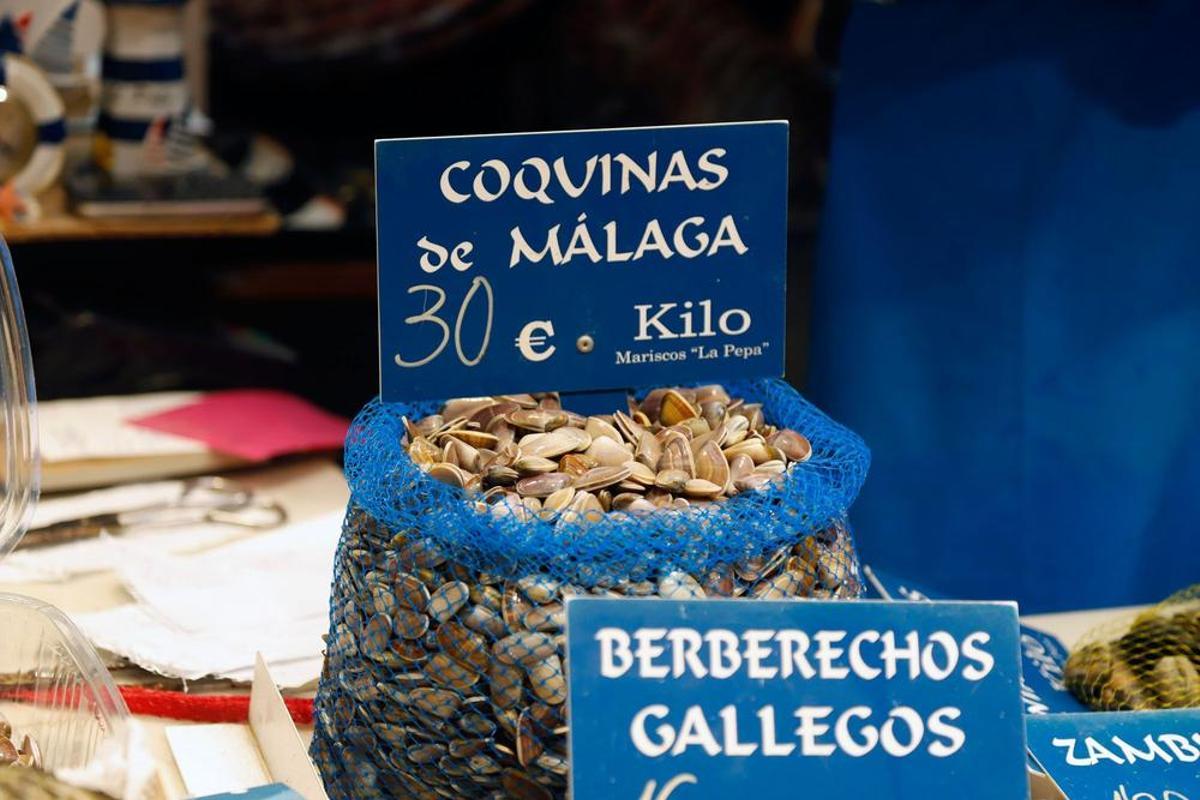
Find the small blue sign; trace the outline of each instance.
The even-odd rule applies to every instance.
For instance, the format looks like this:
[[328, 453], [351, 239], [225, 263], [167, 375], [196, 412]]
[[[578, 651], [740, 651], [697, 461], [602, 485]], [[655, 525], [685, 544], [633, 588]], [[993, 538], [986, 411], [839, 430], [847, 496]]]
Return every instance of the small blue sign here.
[[197, 800], [303, 800], [302, 796], [286, 785], [277, 783], [253, 788], [240, 792], [206, 796]]
[[584, 391], [673, 383], [782, 375], [784, 359], [787, 183], [787, 122], [758, 122], [544, 133], [382, 140], [376, 143], [377, 214], [381, 390], [384, 401], [547, 390]]
[[1070, 800], [1200, 800], [1200, 710], [1174, 711], [1056, 714], [1027, 719], [1028, 746], [1045, 770]]
[[1019, 680], [1017, 613], [1014, 604], [916, 603], [710, 600], [686, 601], [579, 598], [567, 602], [571, 783], [574, 800], [690, 800], [744, 796], [860, 797], [879, 800], [967, 796], [976, 800], [1024, 800], [1028, 797]]
[[[1022, 662], [1022, 696], [1027, 714], [1064, 713], [1084, 712], [1088, 709], [1072, 695], [1064, 683], [1064, 668], [1069, 654], [1066, 647], [1056, 636], [1023, 624], [1019, 627]], [[874, 594], [885, 600], [925, 601], [945, 598], [939, 593], [866, 565], [863, 571]]]

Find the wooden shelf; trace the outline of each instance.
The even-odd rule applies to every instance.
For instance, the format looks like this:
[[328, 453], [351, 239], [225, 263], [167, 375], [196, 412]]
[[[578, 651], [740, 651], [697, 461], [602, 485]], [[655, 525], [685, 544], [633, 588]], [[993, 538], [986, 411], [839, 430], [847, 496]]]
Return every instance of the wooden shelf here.
[[64, 216], [46, 218], [31, 224], [13, 224], [0, 227], [0, 232], [10, 244], [43, 242], [114, 239], [238, 237], [270, 236], [280, 229], [280, 218], [273, 212], [253, 216], [168, 218], [92, 219]]
[[253, 215], [225, 216], [155, 217], [93, 219], [74, 216], [67, 211], [65, 197], [60, 188], [56, 187], [39, 199], [45, 216], [37, 222], [0, 224], [0, 233], [11, 244], [90, 240], [177, 238], [262, 237], [277, 233], [282, 225], [279, 215], [272, 212]]

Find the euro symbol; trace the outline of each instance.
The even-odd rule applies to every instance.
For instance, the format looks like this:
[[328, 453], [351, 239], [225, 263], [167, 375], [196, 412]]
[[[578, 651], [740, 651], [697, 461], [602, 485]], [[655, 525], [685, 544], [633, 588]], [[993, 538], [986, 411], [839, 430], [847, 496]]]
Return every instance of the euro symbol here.
[[515, 345], [527, 360], [535, 362], [543, 361], [551, 357], [556, 350], [556, 346], [552, 344], [548, 347], [543, 348], [549, 338], [554, 337], [554, 330], [553, 323], [548, 320], [536, 320], [528, 323], [524, 326], [515, 341]]

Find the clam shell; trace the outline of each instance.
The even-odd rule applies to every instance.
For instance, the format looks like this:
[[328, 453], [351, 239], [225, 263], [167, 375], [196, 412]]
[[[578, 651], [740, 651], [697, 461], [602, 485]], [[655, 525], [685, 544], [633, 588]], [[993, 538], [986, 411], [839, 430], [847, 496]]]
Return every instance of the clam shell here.
[[[441, 414], [435, 414], [423, 418], [417, 421], [409, 430], [410, 436], [423, 436], [427, 437], [431, 436], [437, 432], [443, 427], [445, 420]], [[406, 428], [410, 427], [405, 419]]]
[[731, 401], [731, 397], [723, 386], [719, 384], [711, 384], [698, 387], [694, 390], [694, 402], [701, 405], [707, 402], [719, 402], [723, 404], [729, 404]]
[[517, 482], [515, 488], [519, 494], [532, 497], [546, 497], [572, 484], [572, 476], [561, 472], [551, 472], [524, 478]]
[[699, 410], [677, 390], [672, 389], [665, 392], [662, 397], [659, 418], [660, 423], [665, 426], [670, 426], [699, 416]]
[[537, 783], [525, 774], [515, 769], [508, 769], [502, 774], [501, 782], [504, 792], [514, 800], [552, 800], [553, 796], [550, 791]]
[[633, 457], [633, 452], [630, 446], [607, 437], [603, 437], [593, 440], [586, 454], [596, 460], [597, 465], [610, 467], [622, 465]]
[[578, 449], [578, 441], [566, 431], [577, 430], [570, 428], [561, 428], [551, 432], [530, 434], [521, 438], [518, 444], [518, 448], [522, 456], [536, 456], [546, 458], [555, 458]]
[[421, 743], [410, 746], [405, 752], [406, 758], [411, 762], [418, 765], [425, 764], [430, 764], [437, 761], [445, 754], [446, 750], [445, 746], [437, 743]]
[[584, 430], [592, 437], [593, 446], [598, 439], [607, 438], [619, 443], [624, 442], [624, 439], [615, 426], [602, 418], [594, 416], [587, 418]]
[[515, 739], [517, 759], [522, 766], [527, 766], [534, 761], [544, 751], [544, 747], [538, 734], [537, 725], [530, 714], [529, 709], [524, 709], [519, 716], [517, 726], [517, 735]]
[[430, 656], [429, 661], [425, 668], [425, 673], [436, 683], [456, 690], [463, 691], [474, 685], [480, 678], [480, 674], [464, 666], [446, 653], [439, 652]]
[[569, 453], [561, 458], [559, 465], [559, 470], [564, 473], [576, 477], [599, 465], [598, 461], [591, 456], [584, 453]]
[[553, 512], [557, 512], [568, 507], [572, 500], [576, 492], [574, 486], [566, 486], [546, 497], [543, 502], [543, 510]]
[[561, 587], [561, 583], [541, 575], [530, 575], [519, 579], [516, 584], [517, 588], [530, 600], [539, 604], [551, 602], [557, 598]]
[[808, 439], [795, 431], [788, 429], [778, 431], [767, 439], [768, 443], [783, 453], [789, 461], [804, 462], [810, 459], [812, 455], [812, 446]]
[[575, 488], [580, 491], [594, 491], [621, 482], [631, 475], [631, 468], [622, 464], [621, 466], [602, 466], [594, 468], [576, 478], [574, 484]]
[[707, 480], [697, 478], [686, 481], [684, 488], [684, 493], [691, 497], [704, 498], [712, 498], [722, 494], [722, 486]]
[[619, 411], [613, 414], [613, 424], [622, 434], [625, 440], [631, 443], [638, 442], [643, 434], [646, 432], [644, 427], [628, 415]]
[[725, 421], [727, 411], [725, 403], [719, 400], [712, 400], [699, 403], [700, 413], [701, 417], [709, 424], [710, 428], [715, 429]]
[[445, 583], [431, 595], [427, 607], [427, 613], [434, 622], [440, 624], [450, 619], [469, 601], [469, 586], [465, 583], [458, 581]]
[[430, 619], [424, 614], [406, 609], [397, 609], [393, 617], [393, 630], [400, 639], [413, 640], [420, 639], [430, 628]]
[[[484, 485], [490, 488], [502, 486], [512, 486], [519, 479], [520, 475], [516, 469], [503, 465], [495, 464], [488, 467], [483, 476], [483, 481]], [[553, 465], [555, 462], [549, 462]]]
[[535, 664], [556, 653], [557, 649], [554, 639], [545, 633], [535, 632], [517, 632], [496, 642], [492, 648], [493, 655], [500, 661], [507, 664], [519, 664], [526, 665]]
[[500, 709], [512, 709], [519, 705], [523, 699], [524, 689], [524, 671], [520, 666], [504, 662], [498, 659], [492, 662], [488, 670], [490, 689], [490, 695], [493, 703]]
[[465, 443], [475, 448], [480, 448], [495, 449], [499, 443], [498, 437], [494, 434], [478, 430], [462, 428], [448, 432], [445, 435]]
[[695, 455], [696, 477], [714, 484], [723, 489], [730, 482], [731, 472], [729, 463], [718, 445], [711, 441], [701, 447]]
[[563, 522], [569, 523], [590, 522], [599, 520], [604, 515], [604, 510], [596, 495], [584, 490], [577, 490], [569, 506], [561, 513], [560, 518]]
[[698, 581], [690, 575], [682, 572], [672, 572], [663, 578], [659, 583], [658, 592], [662, 598], [681, 600], [688, 599], [700, 599], [706, 596], [704, 590]]
[[436, 632], [436, 641], [443, 651], [464, 665], [478, 672], [485, 672], [490, 662], [486, 642], [481, 636], [455, 621], [450, 621], [440, 626]]
[[554, 632], [563, 630], [565, 619], [565, 611], [562, 603], [555, 602], [533, 607], [524, 616], [522, 620], [523, 627], [531, 631]]
[[655, 486], [670, 492], [675, 493], [682, 492], [688, 482], [691, 478], [687, 472], [677, 469], [665, 469], [656, 474]]
[[454, 718], [461, 704], [461, 696], [456, 692], [449, 690], [426, 687], [412, 689], [408, 696], [413, 706], [436, 717], [448, 720]]
[[493, 610], [481, 605], [472, 605], [461, 617], [463, 624], [472, 630], [492, 638], [497, 638], [504, 635], [506, 628], [501, 616]]
[[561, 661], [557, 653], [547, 656], [533, 664], [528, 666], [530, 683], [534, 693], [539, 699], [548, 704], [555, 705], [563, 703], [567, 698], [567, 687]]
[[502, 613], [504, 622], [509, 629], [515, 631], [520, 630], [522, 621], [532, 607], [532, 603], [520, 589], [515, 584], [510, 584], [505, 587]]
[[456, 465], [445, 462], [438, 462], [429, 467], [427, 474], [432, 478], [438, 481], [457, 488], [462, 488], [466, 485], [467, 477], [461, 469]]
[[693, 455], [687, 439], [681, 436], [673, 437], [663, 445], [663, 454], [656, 468], [661, 472], [667, 470], [678, 470], [687, 474], [689, 478], [695, 476], [695, 464]]
[[658, 419], [661, 411], [663, 397], [669, 389], [665, 388], [657, 388], [650, 391], [641, 402], [638, 409], [650, 419]]
[[806, 582], [811, 585], [811, 578], [804, 573], [785, 570], [774, 576], [755, 585], [751, 593], [754, 598], [766, 600], [774, 600], [790, 598], [798, 595], [805, 587]]
[[441, 416], [447, 419], [453, 419], [459, 417], [469, 418], [480, 410], [489, 406], [497, 401], [491, 397], [467, 397], [452, 399], [446, 402], [441, 411]]
[[506, 417], [509, 424], [521, 429], [540, 432], [550, 431], [567, 425], [569, 418], [564, 412], [557, 410], [548, 410], [540, 409], [521, 409], [510, 412]]
[[558, 469], [558, 463], [554, 460], [547, 458], [536, 456], [523, 456], [518, 458], [513, 462], [512, 467], [515, 471], [523, 476], [535, 475], [553, 472]]
[[421, 466], [431, 466], [435, 463], [441, 460], [442, 450], [424, 437], [418, 436], [410, 444], [407, 451], [411, 460], [415, 463]]
[[638, 440], [634, 459], [652, 469], [656, 469], [658, 464], [662, 457], [663, 450], [662, 445], [656, 437], [648, 432], [643, 432]]
[[541, 768], [556, 775], [565, 776], [569, 774], [569, 759], [565, 756], [561, 754], [549, 751], [545, 751], [535, 761], [536, 765]]

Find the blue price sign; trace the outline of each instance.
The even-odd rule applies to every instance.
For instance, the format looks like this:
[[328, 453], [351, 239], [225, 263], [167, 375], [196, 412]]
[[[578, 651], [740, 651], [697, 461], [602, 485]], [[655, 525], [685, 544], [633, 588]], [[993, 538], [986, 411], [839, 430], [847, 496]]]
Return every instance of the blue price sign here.
[[783, 375], [787, 182], [787, 123], [764, 122], [629, 129], [393, 140], [376, 142], [377, 213], [382, 397], [387, 401], [526, 391], [615, 389], [637, 385]]
[[574, 800], [686, 800], [747, 795], [780, 796], [784, 787], [795, 787], [796, 796], [910, 800], [919, 797], [968, 797], [978, 800], [1024, 800], [1028, 795], [1019, 683], [1016, 610], [1013, 604], [618, 600], [579, 598], [567, 601], [571, 780]]
[[[1026, 625], [1020, 625], [1020, 638], [1022, 665], [1022, 697], [1027, 714], [1063, 713], [1082, 712], [1088, 710], [1065, 687], [1063, 672], [1068, 655], [1067, 648], [1056, 636]], [[864, 566], [864, 573], [876, 595], [885, 600], [925, 601], [945, 599], [938, 593], [868, 566]]]
[[1027, 720], [1028, 747], [1069, 800], [1200, 800], [1200, 710], [1175, 711], [1060, 714], [1032, 717]]

